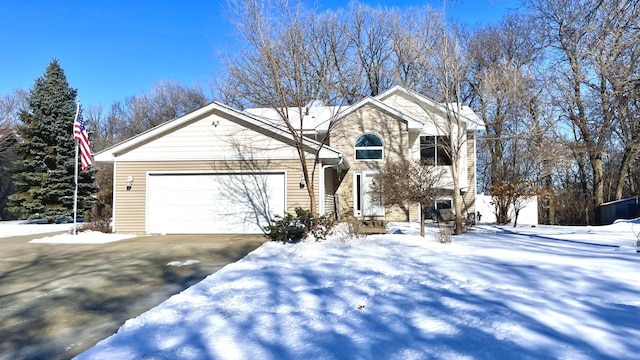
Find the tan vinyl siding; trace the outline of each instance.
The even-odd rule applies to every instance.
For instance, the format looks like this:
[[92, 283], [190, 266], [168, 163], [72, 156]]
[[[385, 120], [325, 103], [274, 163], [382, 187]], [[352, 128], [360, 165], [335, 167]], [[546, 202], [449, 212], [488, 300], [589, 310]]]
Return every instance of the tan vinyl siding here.
[[420, 209], [419, 205], [415, 204], [414, 204], [410, 206], [409, 211], [409, 221], [415, 221], [419, 220]]
[[[406, 122], [396, 118], [378, 108], [369, 105], [361, 108], [337, 122], [332, 130], [331, 141], [331, 146], [341, 151], [352, 166], [352, 170], [377, 169], [384, 161], [395, 160], [408, 157], [409, 141]], [[354, 149], [354, 145], [357, 138], [366, 133], [372, 133], [378, 135], [382, 139], [384, 147], [384, 160], [376, 161], [367, 161], [355, 160]]]
[[409, 210], [411, 208], [406, 208], [394, 205], [395, 206], [387, 206], [386, 209], [385, 220], [388, 221], [407, 221], [409, 220], [408, 216], [410, 215]]
[[335, 195], [337, 198], [339, 208], [338, 210], [341, 218], [353, 218], [354, 213], [353, 208], [353, 171], [350, 170], [345, 176], [340, 186], [337, 190]]
[[[300, 163], [299, 161], [286, 161], [288, 171], [287, 176], [287, 184], [286, 188], [287, 194], [287, 212], [291, 213], [295, 213], [295, 208], [300, 207], [304, 209], [309, 209], [310, 205], [308, 192], [306, 188], [300, 190], [300, 182], [303, 174]], [[319, 192], [319, 172], [316, 168], [314, 179], [314, 188], [316, 203], [319, 207], [319, 200], [318, 196]], [[313, 168], [313, 161], [306, 161], [310, 174]]]
[[465, 213], [473, 214], [476, 210], [476, 206], [475, 201], [477, 191], [476, 184], [476, 175], [477, 177], [475, 146], [476, 143], [475, 132], [469, 131], [467, 134], [467, 172], [466, 172], [468, 179], [468, 191], [464, 195], [464, 202], [466, 209]]
[[395, 93], [382, 100], [386, 104], [401, 111], [402, 112], [409, 115], [420, 122], [424, 123], [423, 133], [434, 134], [442, 134], [442, 129], [448, 128], [445, 125], [447, 121], [443, 113], [431, 106], [416, 99], [411, 97], [404, 93]]
[[[115, 207], [114, 211], [115, 221], [115, 231], [119, 233], [126, 233], [143, 234], [146, 230], [146, 198], [147, 186], [146, 181], [148, 172], [193, 173], [206, 173], [248, 171], [265, 171], [284, 172], [286, 179], [286, 200], [287, 212], [293, 212], [296, 207], [309, 208], [309, 202], [307, 189], [300, 189], [299, 185], [302, 172], [299, 160], [268, 161], [264, 160], [250, 163], [235, 161], [168, 161], [146, 162], [116, 162], [115, 192]], [[133, 176], [133, 182], [130, 192], [125, 189], [125, 181], [128, 176]], [[319, 187], [319, 180], [316, 174], [315, 179], [315, 189]], [[311, 160], [308, 165], [311, 171], [313, 164]]]
[[[145, 225], [144, 221], [145, 211], [146, 187], [146, 168], [137, 166], [137, 163], [115, 163], [114, 196], [115, 200], [114, 216], [115, 220], [115, 232], [124, 233], [143, 234]], [[133, 181], [130, 192], [126, 190], [125, 181], [128, 176], [133, 176]]]
[[180, 160], [214, 160], [237, 159], [241, 156], [255, 158], [296, 159], [298, 155], [296, 149], [291, 146], [264, 134], [264, 129], [246, 124], [242, 125], [215, 114], [210, 115], [193, 121], [168, 133], [152, 139], [132, 149], [117, 155], [117, 161], [153, 161], [160, 159], [169, 161]]
[[[351, 163], [351, 168], [342, 181], [336, 192], [338, 199], [340, 215], [344, 217], [353, 217], [353, 174], [358, 171], [379, 170], [386, 161], [392, 161], [410, 157], [409, 149], [410, 145], [406, 122], [391, 115], [371, 105], [367, 105], [341, 119], [332, 129], [331, 146], [342, 151], [346, 159]], [[355, 159], [354, 147], [357, 137], [367, 133], [372, 133], [380, 137], [383, 142], [383, 160], [364, 161]]]
[[335, 169], [331, 168], [326, 168], [324, 176], [325, 185], [324, 190], [324, 203], [325, 215], [330, 216], [334, 216], [335, 214], [334, 202], [335, 194]]

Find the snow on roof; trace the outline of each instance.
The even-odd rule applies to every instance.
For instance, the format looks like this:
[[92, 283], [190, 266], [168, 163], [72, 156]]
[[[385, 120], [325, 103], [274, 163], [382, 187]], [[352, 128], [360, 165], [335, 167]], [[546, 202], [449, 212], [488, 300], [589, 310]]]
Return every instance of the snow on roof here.
[[[395, 86], [390, 89], [374, 97], [366, 97], [360, 101], [350, 106], [327, 106], [322, 101], [316, 100], [311, 102], [302, 108], [296, 107], [290, 107], [282, 109], [287, 115], [291, 124], [294, 128], [309, 132], [318, 131], [327, 131], [331, 121], [348, 114], [355, 109], [366, 104], [372, 104], [408, 122], [410, 129], [422, 129], [423, 123], [396, 107], [391, 106], [383, 101], [393, 93], [401, 92], [409, 95], [417, 101], [421, 101], [428, 104], [435, 109], [445, 112], [447, 107], [455, 112], [459, 112], [463, 121], [467, 123], [467, 129], [476, 131], [484, 129], [483, 121], [469, 106], [456, 103], [437, 103], [419, 94], [400, 86]], [[244, 112], [260, 118], [278, 127], [286, 127], [279, 112], [276, 108], [260, 107], [244, 109]]]
[[[304, 108], [292, 107], [284, 109], [287, 113], [291, 125], [295, 128], [310, 131], [327, 131], [332, 121], [347, 115], [356, 109], [367, 104], [371, 104], [388, 112], [408, 122], [410, 128], [415, 129], [422, 129], [423, 123], [404, 113], [398, 109], [390, 106], [376, 98], [370, 97], [366, 97], [357, 103], [350, 106], [327, 106], [317, 102], [313, 102]], [[244, 112], [261, 118], [273, 123], [274, 125], [284, 127], [284, 123], [278, 111], [274, 108], [248, 108]], [[300, 113], [302, 110], [302, 122], [300, 122]]]
[[[337, 116], [346, 107], [342, 106], [326, 106], [319, 102], [315, 101], [303, 108], [294, 107], [290, 107], [283, 109], [287, 114], [290, 122], [293, 127], [297, 129], [308, 130], [312, 131], [319, 130], [325, 130], [328, 126], [329, 121]], [[269, 108], [264, 107], [260, 108], [250, 108], [243, 111], [247, 113], [272, 123], [276, 126], [284, 127], [285, 125], [278, 111], [274, 108]], [[302, 111], [302, 118], [299, 116]]]
[[467, 122], [467, 130], [482, 130], [485, 128], [482, 120], [469, 106], [465, 105], [461, 105], [457, 103], [449, 103], [448, 107], [455, 112], [459, 112], [463, 120]]

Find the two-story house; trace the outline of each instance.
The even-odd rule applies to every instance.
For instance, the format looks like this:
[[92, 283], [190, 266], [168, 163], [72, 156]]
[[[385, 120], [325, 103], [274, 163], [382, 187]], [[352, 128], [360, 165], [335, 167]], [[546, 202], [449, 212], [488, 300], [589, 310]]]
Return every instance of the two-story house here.
[[[94, 157], [96, 161], [113, 163], [114, 181], [113, 217], [114, 231], [134, 233], [260, 233], [263, 226], [275, 215], [293, 211], [296, 207], [309, 208], [309, 198], [302, 173], [300, 158], [291, 135], [274, 109], [260, 108], [239, 111], [218, 103], [213, 103], [180, 118], [167, 122], [101, 152]], [[417, 204], [405, 209], [384, 205], [371, 197], [371, 183], [385, 162], [401, 159], [426, 160], [445, 170], [440, 187], [452, 189], [451, 168], [453, 159], [442, 146], [451, 135], [461, 140], [459, 153], [460, 186], [463, 191], [463, 214], [475, 212], [476, 176], [476, 132], [482, 128], [480, 119], [467, 107], [446, 107], [404, 88], [397, 86], [375, 97], [368, 97], [353, 105], [340, 107], [311, 103], [304, 109], [288, 109], [290, 123], [304, 135], [304, 149], [319, 212], [342, 218], [349, 217], [395, 221], [417, 220], [422, 215]], [[435, 207], [453, 207], [452, 192], [439, 199]], [[452, 112], [457, 120], [452, 127], [450, 121]]]

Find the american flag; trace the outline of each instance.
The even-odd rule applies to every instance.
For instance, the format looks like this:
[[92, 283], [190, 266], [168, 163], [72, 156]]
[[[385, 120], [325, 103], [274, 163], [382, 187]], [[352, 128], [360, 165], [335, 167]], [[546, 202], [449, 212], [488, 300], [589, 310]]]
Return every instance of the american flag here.
[[77, 116], [74, 122], [74, 128], [73, 133], [74, 139], [78, 140], [79, 145], [82, 169], [85, 173], [87, 171], [92, 162], [91, 148], [87, 132], [85, 128], [82, 116], [82, 109], [80, 106], [78, 110]]

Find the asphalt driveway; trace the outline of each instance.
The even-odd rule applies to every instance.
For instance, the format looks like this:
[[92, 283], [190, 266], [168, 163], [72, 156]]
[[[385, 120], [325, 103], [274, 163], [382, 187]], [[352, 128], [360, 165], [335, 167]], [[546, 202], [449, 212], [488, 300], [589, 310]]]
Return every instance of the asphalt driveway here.
[[[224, 266], [241, 258], [264, 242], [265, 238], [260, 236], [182, 235], [146, 236], [112, 243], [91, 245], [29, 244], [29, 240], [46, 235], [0, 238], [0, 359], [69, 359], [89, 348], [102, 339], [112, 334], [128, 319], [136, 316], [201, 280]], [[167, 265], [170, 261], [200, 260], [196, 264], [177, 267]]]

